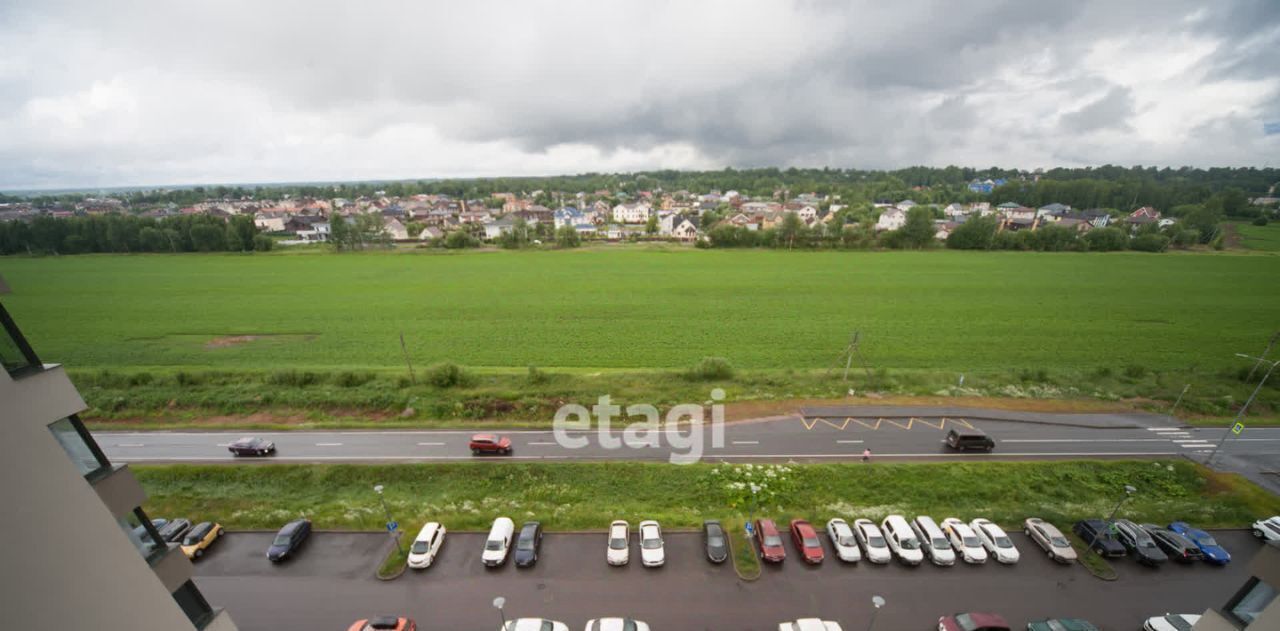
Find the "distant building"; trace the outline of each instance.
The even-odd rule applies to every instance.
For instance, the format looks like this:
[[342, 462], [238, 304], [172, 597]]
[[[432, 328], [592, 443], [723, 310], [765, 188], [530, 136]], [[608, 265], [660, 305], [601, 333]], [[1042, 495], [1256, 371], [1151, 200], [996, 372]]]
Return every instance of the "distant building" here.
[[902, 228], [906, 222], [906, 214], [901, 208], [892, 208], [881, 213], [875, 227], [876, 231], [890, 231]]

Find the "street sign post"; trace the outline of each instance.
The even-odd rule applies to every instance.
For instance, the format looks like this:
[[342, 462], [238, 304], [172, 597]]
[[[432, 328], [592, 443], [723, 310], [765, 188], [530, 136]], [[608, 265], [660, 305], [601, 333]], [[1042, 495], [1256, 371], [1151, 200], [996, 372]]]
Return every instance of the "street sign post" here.
[[1231, 432], [1235, 435], [1240, 435], [1246, 427], [1241, 423], [1237, 422], [1232, 428]]
[[398, 527], [398, 522], [391, 521], [386, 524], [387, 531], [393, 534]]

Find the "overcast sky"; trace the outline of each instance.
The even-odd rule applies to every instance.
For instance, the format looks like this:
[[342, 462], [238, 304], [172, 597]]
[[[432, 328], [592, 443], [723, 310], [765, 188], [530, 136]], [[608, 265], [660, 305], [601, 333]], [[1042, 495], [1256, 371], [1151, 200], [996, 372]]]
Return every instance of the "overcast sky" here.
[[1152, 1], [1058, 0], [721, 2], [642, 0], [327, 2], [320, 0], [0, 0], [0, 189], [162, 184], [375, 179], [767, 166], [897, 167], [919, 164], [1033, 168], [1100, 164], [1278, 166], [1280, 134], [1264, 135], [1264, 123], [1280, 121], [1280, 3], [1275, 0]]

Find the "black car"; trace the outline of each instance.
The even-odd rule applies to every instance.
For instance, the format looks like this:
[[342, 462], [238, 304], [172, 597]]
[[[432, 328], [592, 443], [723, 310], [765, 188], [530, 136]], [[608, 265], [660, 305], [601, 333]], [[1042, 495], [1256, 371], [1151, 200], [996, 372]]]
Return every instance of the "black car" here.
[[273, 442], [257, 437], [243, 437], [236, 441], [229, 444], [228, 448], [231, 453], [236, 456], [265, 456], [275, 454], [276, 448]]
[[945, 441], [946, 445], [955, 451], [976, 450], [991, 452], [995, 446], [995, 441], [982, 431], [977, 429], [959, 429], [953, 428], [947, 432]]
[[515, 547], [514, 559], [517, 567], [529, 567], [535, 564], [538, 559], [543, 533], [540, 523], [536, 521], [530, 521], [523, 524], [519, 533]]
[[[133, 530], [134, 535], [140, 539], [144, 543], [150, 545], [153, 543], [150, 535], [144, 525], [138, 525]], [[153, 527], [158, 531], [163, 528], [168, 524], [168, 520], [163, 518], [156, 518], [150, 520]]]
[[1189, 563], [1204, 560], [1205, 555], [1197, 544], [1185, 536], [1166, 528], [1153, 524], [1142, 524], [1141, 528], [1151, 536], [1159, 548], [1176, 561], [1183, 563]]
[[172, 543], [180, 541], [185, 534], [189, 531], [192, 526], [191, 522], [186, 519], [176, 519], [164, 525], [158, 532], [162, 540]]
[[1136, 558], [1142, 564], [1154, 567], [1159, 565], [1168, 560], [1167, 556], [1159, 547], [1151, 536], [1139, 526], [1130, 520], [1120, 519], [1114, 522], [1116, 537]]
[[1071, 530], [1099, 555], [1109, 557], [1124, 557], [1127, 552], [1125, 546], [1115, 538], [1108, 523], [1100, 519], [1078, 521], [1073, 526]]
[[719, 521], [715, 520], [705, 520], [703, 526], [703, 543], [708, 559], [714, 563], [723, 563], [728, 557], [728, 544], [726, 535]]
[[294, 554], [310, 534], [312, 527], [311, 521], [306, 519], [299, 519], [288, 523], [281, 528], [267, 551], [267, 558], [273, 562], [279, 562]]

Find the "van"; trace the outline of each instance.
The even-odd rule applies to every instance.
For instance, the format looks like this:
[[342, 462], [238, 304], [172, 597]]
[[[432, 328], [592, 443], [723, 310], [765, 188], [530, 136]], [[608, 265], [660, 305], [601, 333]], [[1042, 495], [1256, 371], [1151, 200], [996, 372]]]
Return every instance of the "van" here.
[[916, 516], [911, 525], [912, 530], [920, 540], [923, 549], [928, 555], [934, 564], [940, 566], [953, 566], [957, 559], [949, 539], [932, 518], [925, 516]]
[[905, 518], [899, 515], [889, 515], [882, 523], [882, 530], [889, 547], [898, 557], [904, 563], [908, 565], [919, 565], [923, 560], [920, 540], [909, 525]]
[[959, 429], [953, 428], [948, 431], [945, 442], [954, 451], [977, 450], [991, 452], [995, 445], [994, 440], [980, 430], [974, 429]]
[[482, 555], [482, 560], [485, 566], [492, 567], [501, 565], [505, 562], [514, 532], [514, 523], [510, 518], [500, 517], [495, 520], [488, 535]]

